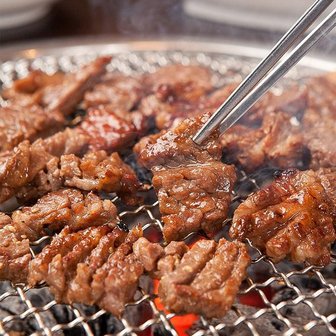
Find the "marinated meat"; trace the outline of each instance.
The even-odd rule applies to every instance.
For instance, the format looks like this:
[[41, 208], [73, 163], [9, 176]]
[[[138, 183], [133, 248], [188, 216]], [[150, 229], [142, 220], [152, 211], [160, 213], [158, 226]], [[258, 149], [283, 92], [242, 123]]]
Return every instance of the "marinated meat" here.
[[99, 57], [75, 73], [70, 73], [63, 76], [59, 74], [51, 76], [45, 75], [38, 71], [32, 72], [26, 79], [22, 79], [13, 86], [13, 88], [6, 90], [2, 95], [8, 99], [13, 100], [19, 105], [25, 106], [30, 105], [37, 104], [49, 111], [51, 113], [58, 111], [64, 115], [70, 114], [82, 98], [86, 90], [93, 86], [100, 78], [104, 73], [106, 69], [106, 65], [110, 62], [111, 57]]
[[222, 238], [217, 245], [215, 241], [203, 240], [199, 241], [187, 252], [183, 256], [181, 260], [179, 254], [176, 260], [178, 260], [177, 264], [172, 265], [173, 269], [163, 274], [159, 286], [159, 296], [168, 310], [180, 314], [191, 313], [200, 314], [208, 318], [221, 317], [225, 315], [233, 303], [240, 286], [246, 275], [246, 269], [250, 263], [250, 259], [247, 249], [244, 244], [237, 242], [229, 242]]
[[31, 259], [31, 256], [29, 248], [29, 240], [18, 231], [16, 227], [12, 225], [12, 221], [10, 217], [0, 212], [0, 280], [9, 280], [15, 283], [24, 282], [27, 276], [28, 264]]
[[181, 92], [181, 97], [188, 101], [196, 101], [213, 88], [212, 83], [211, 74], [208, 68], [194, 65], [187, 66], [180, 64], [172, 64], [158, 69], [153, 73], [145, 76], [144, 85], [153, 91], [161, 86], [168, 86], [173, 87], [176, 92]]
[[264, 117], [260, 128], [253, 128], [240, 124], [234, 126], [221, 136], [221, 140], [223, 147], [224, 154], [229, 161], [234, 162], [238, 162], [245, 170], [249, 172], [265, 165], [284, 168], [289, 167], [304, 167], [307, 163], [307, 149], [304, 144], [304, 139], [302, 134], [300, 125], [295, 118], [280, 111], [274, 113], [270, 112]]
[[111, 58], [105, 57], [101, 57], [74, 74], [60, 75], [49, 76], [38, 71], [34, 71], [26, 78], [18, 80], [12, 87], [4, 91], [3, 95], [9, 100], [7, 106], [0, 108], [0, 151], [10, 150], [17, 146], [21, 141], [26, 140], [34, 141], [38, 138], [44, 138], [53, 134], [60, 130], [65, 123], [65, 116], [71, 113], [75, 107], [81, 100], [85, 90], [95, 83], [98, 79], [105, 71], [105, 67]]
[[16, 211], [12, 215], [12, 226], [14, 226], [19, 234], [24, 236], [31, 241], [37, 240], [48, 232], [59, 232], [64, 226], [68, 226], [70, 230], [77, 231], [92, 226], [99, 226], [104, 224], [108, 224], [112, 227], [116, 225], [117, 210], [113, 203], [109, 200], [101, 200], [97, 195], [90, 193], [86, 195], [78, 190], [72, 189], [63, 189], [58, 191], [52, 192], [39, 199], [37, 203], [31, 207], [24, 207]]
[[193, 142], [192, 137], [211, 114], [207, 114], [193, 118], [187, 119], [174, 128], [162, 132], [158, 135], [154, 135], [142, 140], [136, 145], [135, 150], [138, 154], [140, 164], [152, 169], [154, 175], [152, 182], [158, 195], [160, 210], [164, 226], [164, 238], [168, 241], [182, 239], [191, 232], [202, 230], [209, 236], [213, 236], [222, 226], [226, 218], [231, 199], [231, 194], [236, 177], [234, 168], [220, 162], [221, 154], [221, 147], [218, 142], [218, 136], [216, 132], [199, 146]]
[[81, 302], [87, 304], [92, 304], [97, 301], [92, 295], [91, 286], [92, 278], [96, 271], [102, 267], [110, 256], [120, 244], [124, 241], [127, 234], [123, 231], [116, 228], [101, 238], [97, 246], [92, 251], [90, 255], [82, 262], [78, 263], [75, 275], [69, 284], [65, 299], [68, 303], [77, 302]]
[[10, 105], [6, 107], [0, 107], [0, 152], [12, 149], [22, 141], [27, 140], [33, 141], [39, 138], [43, 138], [54, 133], [62, 127], [65, 123], [63, 115], [57, 111], [50, 113], [35, 105], [23, 108], [15, 105]]
[[[90, 138], [89, 147], [90, 150], [105, 150], [111, 153], [112, 152], [125, 148], [133, 143], [134, 141], [142, 131], [137, 130], [136, 126], [131, 120], [121, 117], [102, 106], [95, 108], [89, 110], [83, 121], [78, 128], [82, 133]], [[141, 128], [141, 121], [140, 126]]]
[[[64, 228], [61, 233], [54, 238], [50, 245], [46, 246], [38, 256], [29, 265], [29, 283], [32, 287], [45, 279], [55, 296], [56, 300], [60, 302], [73, 303], [77, 302], [89, 304], [95, 304], [119, 317], [125, 309], [125, 305], [132, 300], [139, 283], [139, 279], [146, 269], [151, 270], [156, 268], [156, 261], [160, 256], [163, 250], [158, 244], [147, 242], [142, 236], [142, 231], [140, 227], [135, 228], [127, 234], [116, 228], [112, 229], [105, 225], [72, 233], [69, 227]], [[145, 258], [142, 254], [147, 252], [151, 252]], [[139, 251], [142, 246], [145, 251]], [[141, 239], [137, 245], [134, 244]]]
[[23, 141], [11, 151], [4, 152], [0, 154], [0, 203], [5, 201], [13, 196], [24, 186], [33, 180], [40, 170], [45, 168], [47, 163], [55, 156], [72, 153], [80, 155], [87, 146], [87, 137], [78, 133], [75, 129], [67, 129], [46, 139], [40, 139], [31, 144], [27, 141]]
[[63, 255], [62, 254], [58, 254], [53, 257], [48, 267], [48, 274], [45, 280], [49, 286], [52, 293], [54, 294], [56, 301], [64, 301], [63, 298], [67, 291], [69, 283], [73, 278], [76, 275], [77, 265], [90, 255], [93, 249], [98, 245], [101, 238], [107, 234], [111, 229], [107, 226], [101, 226], [97, 227], [90, 227], [83, 232], [82, 239], [67, 253]]
[[84, 106], [87, 108], [92, 107], [96, 107], [100, 105], [108, 105], [111, 110], [118, 114], [126, 113], [134, 108], [140, 100], [144, 94], [144, 90], [141, 77], [130, 76], [126, 76], [122, 74], [108, 73], [102, 79], [99, 83], [94, 86], [92, 90], [85, 93], [84, 100]]
[[124, 241], [108, 259], [104, 265], [93, 274], [93, 280], [91, 286], [92, 290], [92, 294], [99, 306], [111, 312], [119, 317], [124, 309], [126, 303], [132, 300], [138, 285], [139, 278], [145, 270], [132, 251], [132, 246], [142, 235], [142, 230], [138, 227], [130, 232]]
[[311, 162], [310, 167], [317, 169], [320, 167], [331, 167], [336, 166], [336, 153], [334, 145], [334, 141], [336, 132], [336, 107], [334, 98], [336, 93], [336, 73], [332, 73], [314, 78], [307, 83], [308, 91], [308, 108], [305, 112], [302, 123], [303, 125], [305, 142], [311, 153]]
[[318, 176], [321, 180], [321, 182], [328, 196], [331, 200], [336, 209], [336, 167], [332, 167], [330, 168], [321, 168], [318, 170], [316, 172]]
[[336, 235], [333, 223], [336, 217], [335, 209], [317, 174], [312, 171], [287, 170], [282, 173], [269, 185], [254, 193], [245, 200], [235, 211], [230, 232], [231, 237], [241, 240], [248, 237], [254, 245], [261, 249], [276, 262], [282, 260], [288, 255], [296, 262], [305, 262], [318, 265], [327, 265], [330, 261], [330, 245], [335, 241]]
[[155, 271], [157, 267], [157, 262], [164, 252], [164, 250], [159, 244], [150, 242], [145, 238], [144, 237], [140, 237], [133, 245], [133, 251], [138, 260], [141, 262], [144, 268], [147, 272]]
[[17, 193], [17, 197], [20, 201], [24, 200], [28, 200], [42, 196], [49, 192], [58, 190], [62, 187], [73, 187], [87, 191], [103, 191], [108, 193], [113, 192], [117, 193], [127, 204], [134, 205], [138, 203], [139, 199], [136, 195], [140, 185], [136, 175], [132, 168], [123, 162], [117, 153], [114, 153], [109, 156], [105, 151], [90, 152], [80, 158], [72, 154], [61, 156], [59, 159], [55, 157], [48, 162], [45, 169], [40, 171], [36, 176], [32, 182], [25, 186]]
[[162, 220], [164, 224], [163, 233], [166, 241], [179, 240], [185, 238], [189, 233], [203, 230], [207, 235], [212, 237], [222, 227], [227, 216], [229, 206], [231, 202], [232, 192], [236, 177], [235, 170], [233, 166], [226, 165], [218, 161], [206, 163], [155, 171], [152, 183], [157, 192]]
[[192, 138], [200, 128], [209, 118], [211, 114], [207, 113], [193, 118], [186, 119], [177, 126], [169, 130], [141, 139], [134, 149], [138, 156], [138, 162], [142, 165], [149, 169], [156, 167], [157, 170], [159, 166], [169, 167], [173, 167], [195, 163], [205, 163], [212, 161], [220, 160], [222, 153], [222, 149], [218, 139], [218, 133], [215, 132], [199, 146], [193, 142]]

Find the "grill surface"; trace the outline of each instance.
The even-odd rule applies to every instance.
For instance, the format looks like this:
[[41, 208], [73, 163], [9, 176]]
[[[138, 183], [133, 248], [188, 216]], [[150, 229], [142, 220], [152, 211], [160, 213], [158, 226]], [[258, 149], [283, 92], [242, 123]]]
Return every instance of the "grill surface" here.
[[[336, 310], [335, 305], [336, 297], [336, 268], [335, 249], [331, 264], [324, 269], [287, 262], [275, 264], [249, 243], [253, 260], [246, 283], [240, 293], [241, 302], [250, 296], [255, 300], [260, 301], [259, 308], [253, 308], [236, 303], [224, 319], [209, 321], [201, 317], [189, 332], [193, 335], [256, 335], [263, 334], [292, 335], [323, 335], [336, 334]], [[140, 289], [136, 301], [128, 305], [123, 318], [119, 321], [102, 310], [81, 305], [70, 306], [57, 304], [53, 299], [47, 288], [31, 289], [16, 287], [4, 282], [0, 284], [0, 335], [16, 335], [15, 331], [33, 335], [69, 334], [98, 335], [108, 334], [127, 335], [134, 335], [144, 331], [157, 335], [178, 335], [178, 330], [174, 321], [175, 314], [163, 312], [151, 289]], [[196, 63], [208, 66], [214, 71], [218, 86], [226, 81], [236, 81], [246, 74], [257, 61], [257, 57], [230, 55], [230, 51], [223, 53], [172, 50], [161, 51], [149, 50], [116, 52], [108, 70], [117, 70], [128, 73], [153, 71], [156, 67], [175, 62], [186, 64]], [[57, 70], [70, 71], [87, 62], [99, 54], [111, 53], [111, 45], [105, 49], [101, 47], [97, 54], [89, 54], [90, 48], [60, 56], [43, 56], [33, 60], [21, 59], [6, 62], [0, 65], [0, 85], [9, 85], [15, 78], [24, 76], [32, 68], [38, 68], [51, 73]], [[155, 198], [149, 197], [147, 203], [136, 209], [124, 209], [119, 213], [120, 221], [129, 226], [135, 222], [142, 222], [145, 233], [162, 230], [162, 225], [159, 219], [157, 202]], [[259, 187], [270, 176], [269, 172], [248, 176], [240, 171], [240, 179], [234, 195], [234, 207], [251, 192]], [[318, 66], [315, 62], [314, 67], [300, 67], [300, 78], [318, 71]], [[45, 237], [31, 244], [32, 256], [51, 237]], [[275, 299], [270, 299], [270, 292], [283, 293]], [[298, 71], [291, 73], [291, 79], [298, 79]], [[120, 200], [116, 197], [112, 200], [121, 208]], [[221, 235], [226, 235], [226, 229]]]

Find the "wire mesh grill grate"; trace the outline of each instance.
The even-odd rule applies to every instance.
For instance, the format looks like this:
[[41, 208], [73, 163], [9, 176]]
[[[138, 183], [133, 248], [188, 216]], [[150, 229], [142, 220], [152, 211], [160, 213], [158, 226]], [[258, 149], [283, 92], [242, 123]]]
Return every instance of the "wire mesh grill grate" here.
[[[224, 319], [209, 321], [201, 316], [191, 328], [189, 333], [194, 336], [211, 335], [258, 335], [263, 334], [292, 335], [321, 335], [336, 334], [336, 260], [334, 254], [331, 264], [323, 269], [315, 267], [284, 262], [275, 264], [250, 243], [247, 241], [253, 258], [245, 285], [241, 289], [239, 297], [241, 303], [237, 301]], [[163, 311], [151, 287], [147, 283], [139, 289], [135, 301], [127, 305], [126, 312], [120, 320], [97, 308], [78, 305], [71, 306], [58, 304], [45, 286], [34, 289], [15, 287], [3, 281], [0, 285], [0, 335], [65, 335], [69, 334], [98, 335], [136, 335], [140, 333], [160, 335], [178, 335], [179, 331], [174, 314]], [[238, 58], [228, 54], [170, 51], [162, 52], [155, 51], [127, 52], [115, 55], [110, 65], [110, 70], [117, 70], [128, 73], [153, 71], [157, 67], [173, 62], [187, 64], [196, 63], [208, 66], [215, 72], [214, 79], [219, 86], [227, 81], [236, 81], [249, 71], [257, 59], [242, 56]], [[0, 65], [0, 85], [10, 85], [15, 78], [25, 76], [31, 68], [38, 68], [48, 72], [59, 70], [70, 71], [94, 58], [98, 54], [56, 56], [41, 57], [31, 61], [24, 59], [6, 62]], [[158, 216], [158, 202], [154, 199], [135, 209], [127, 209], [119, 212], [119, 218], [123, 223], [141, 222], [145, 232], [151, 230], [162, 231], [162, 224]], [[239, 182], [235, 192], [234, 200], [235, 206], [251, 192], [257, 189], [262, 181], [241, 172]], [[51, 237], [44, 237], [31, 244], [31, 252], [33, 256], [36, 250]], [[259, 308], [242, 304], [251, 297], [259, 302]], [[300, 77], [313, 71], [308, 68], [301, 68]], [[116, 205], [120, 205], [120, 200], [116, 197], [112, 200]], [[298, 74], [292, 71], [292, 78], [297, 78]]]

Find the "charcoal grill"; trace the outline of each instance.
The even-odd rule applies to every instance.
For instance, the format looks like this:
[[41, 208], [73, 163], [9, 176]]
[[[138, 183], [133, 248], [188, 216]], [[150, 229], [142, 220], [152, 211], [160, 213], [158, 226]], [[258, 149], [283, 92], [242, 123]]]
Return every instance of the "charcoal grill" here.
[[[324, 268], [293, 264], [287, 261], [276, 265], [248, 241], [253, 260], [248, 273], [248, 277], [240, 292], [239, 299], [224, 319], [210, 321], [200, 316], [188, 332], [194, 336], [211, 335], [255, 335], [266, 334], [289, 335], [336, 335], [336, 266], [335, 247], [333, 250], [332, 263]], [[10, 85], [12, 81], [27, 74], [30, 69], [40, 69], [51, 74], [57, 70], [69, 71], [73, 70], [101, 54], [110, 54], [114, 56], [108, 67], [110, 71], [117, 70], [128, 74], [153, 71], [158, 67], [171, 63], [194, 64], [204, 64], [214, 71], [214, 81], [219, 85], [239, 80], [252, 69], [265, 51], [261, 48], [202, 41], [172, 41], [144, 41], [110, 44], [106, 43], [84, 44], [73, 47], [66, 46], [69, 42], [61, 41], [58, 46], [43, 45], [36, 49], [27, 49], [21, 52], [6, 51], [1, 54], [9, 59], [0, 65], [0, 86]], [[127, 305], [124, 317], [118, 320], [104, 311], [94, 307], [61, 305], [55, 302], [45, 286], [35, 289], [30, 289], [5, 283], [0, 283], [0, 335], [16, 335], [15, 331], [33, 335], [69, 334], [74, 335], [101, 335], [105, 334], [128, 335], [177, 335], [182, 333], [180, 321], [176, 321], [176, 315], [165, 311], [159, 303], [151, 286], [143, 286], [138, 292], [135, 301]], [[119, 213], [120, 221], [127, 225], [133, 222], [142, 222], [145, 232], [162, 230], [162, 224], [158, 215], [158, 204], [155, 198], [148, 197], [145, 204], [135, 209], [122, 209]], [[336, 63], [308, 58], [273, 90], [279, 90], [289, 82], [323, 71], [336, 70]], [[259, 188], [270, 175], [269, 171], [250, 176], [241, 171], [238, 185], [235, 191], [234, 206], [247, 197], [248, 193]], [[31, 251], [33, 258], [36, 250], [51, 237], [44, 237], [31, 244]], [[114, 196], [113, 200], [120, 209], [120, 200]], [[249, 307], [243, 304], [252, 302], [259, 307]]]

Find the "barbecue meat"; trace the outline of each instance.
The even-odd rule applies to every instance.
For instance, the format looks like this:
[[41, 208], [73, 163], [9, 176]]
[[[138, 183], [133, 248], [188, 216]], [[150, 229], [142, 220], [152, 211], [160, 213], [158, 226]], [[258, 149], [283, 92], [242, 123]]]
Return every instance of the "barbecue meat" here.
[[13, 149], [16, 146], [23, 140], [28, 140], [33, 141], [39, 138], [43, 138], [54, 133], [64, 125], [65, 121], [63, 115], [57, 111], [51, 113], [44, 110], [40, 107], [35, 105], [23, 108], [16, 105], [10, 105], [6, 107], [0, 107], [0, 152]]
[[33, 180], [40, 170], [45, 168], [47, 163], [54, 156], [59, 156], [63, 154], [81, 154], [87, 146], [88, 137], [80, 134], [74, 129], [67, 129], [46, 139], [40, 139], [31, 144], [27, 141], [23, 141], [11, 151], [7, 151], [0, 154], [0, 203], [14, 196], [19, 189]]
[[109, 200], [101, 200], [97, 195], [90, 193], [86, 195], [78, 190], [72, 189], [63, 189], [58, 191], [52, 192], [39, 199], [37, 203], [31, 207], [24, 207], [14, 212], [12, 216], [13, 225], [20, 234], [25, 236], [31, 241], [36, 240], [46, 234], [46, 229], [50, 232], [57, 232], [67, 225], [73, 231], [77, 231], [92, 226], [99, 226], [104, 224], [108, 224], [114, 228], [116, 222], [117, 210], [113, 203]]
[[134, 150], [137, 154], [139, 163], [149, 169], [156, 167], [157, 170], [159, 166], [172, 167], [195, 163], [205, 163], [209, 161], [220, 160], [222, 153], [221, 145], [218, 141], [218, 133], [215, 132], [199, 146], [193, 142], [192, 138], [200, 128], [209, 118], [210, 114], [208, 113], [197, 117], [186, 119], [177, 126], [167, 131], [144, 138], [135, 146]]
[[70, 282], [68, 288], [65, 298], [66, 302], [81, 302], [87, 304], [92, 304], [96, 301], [92, 294], [91, 286], [92, 278], [96, 271], [103, 266], [109, 257], [125, 239], [127, 233], [116, 228], [101, 238], [97, 246], [92, 251], [90, 255], [82, 262], [77, 264], [76, 274]]
[[72, 154], [60, 156], [60, 159], [56, 157], [52, 159], [47, 163], [46, 168], [38, 173], [32, 182], [22, 188], [17, 194], [17, 198], [21, 201], [43, 196], [49, 192], [58, 190], [62, 187], [73, 187], [87, 191], [103, 191], [108, 193], [113, 192], [117, 193], [126, 203], [132, 205], [136, 204], [139, 200], [136, 193], [140, 186], [140, 184], [135, 173], [132, 168], [123, 162], [117, 153], [109, 155], [104, 151], [86, 153], [82, 159]]
[[208, 68], [194, 65], [188, 66], [180, 64], [172, 64], [158, 69], [158, 70], [151, 74], [145, 75], [144, 83], [149, 89], [155, 91], [155, 89], [163, 85], [167, 85], [175, 88], [176, 91], [180, 91], [183, 98], [188, 101], [197, 100], [212, 89], [212, 83], [211, 74]]
[[217, 243], [213, 241], [203, 240], [199, 241], [180, 259], [179, 254], [176, 260], [180, 260], [173, 267], [174, 269], [163, 274], [159, 286], [159, 296], [168, 310], [180, 314], [191, 313], [200, 314], [208, 318], [219, 317], [223, 317], [230, 308], [234, 301], [241, 283], [244, 279], [246, 275], [246, 269], [250, 263], [250, 259], [247, 249], [244, 244], [237, 242], [230, 242], [222, 239]]
[[75, 73], [69, 73], [65, 75], [58, 74], [51, 76], [45, 75], [38, 71], [32, 72], [26, 79], [22, 79], [15, 83], [13, 87], [4, 92], [3, 96], [8, 99], [13, 100], [19, 105], [27, 106], [28, 105], [38, 104], [51, 113], [58, 111], [64, 115], [69, 115], [81, 100], [85, 92], [96, 83], [105, 72], [106, 66], [110, 61], [111, 57], [100, 57], [82, 68]]
[[[101, 106], [89, 110], [83, 121], [78, 128], [82, 133], [90, 138], [89, 147], [90, 150], [104, 150], [111, 152], [126, 148], [128, 145], [132, 144], [142, 130], [138, 130], [131, 119], [122, 117], [111, 111], [105, 107]], [[143, 127], [141, 120], [138, 126]]]
[[178, 240], [182, 239], [190, 233], [202, 230], [209, 236], [213, 236], [223, 225], [224, 220], [227, 216], [229, 206], [231, 202], [232, 191], [236, 176], [234, 167], [216, 161], [205, 164], [198, 164], [164, 170], [154, 171], [153, 185], [157, 192], [162, 220], [164, 224], [163, 233], [166, 241]]
[[230, 232], [231, 237], [241, 240], [248, 237], [255, 246], [263, 250], [276, 262], [282, 260], [288, 255], [296, 262], [305, 262], [318, 265], [327, 265], [330, 261], [330, 246], [335, 240], [336, 236], [333, 223], [335, 219], [335, 208], [333, 204], [316, 173], [312, 171], [287, 170], [279, 175], [274, 182], [249, 196], [235, 211]]
[[84, 98], [84, 106], [87, 108], [92, 107], [96, 107], [100, 105], [108, 105], [111, 110], [118, 114], [124, 113], [132, 110], [140, 100], [144, 94], [144, 90], [141, 77], [129, 76], [117, 73], [109, 73], [104, 75], [101, 81], [94, 86], [92, 90], [86, 92]]
[[331, 200], [336, 209], [336, 167], [332, 167], [330, 168], [321, 168], [316, 172], [318, 176], [321, 180], [321, 182], [328, 196]]
[[65, 116], [71, 113], [82, 98], [84, 91], [94, 84], [105, 71], [106, 64], [109, 62], [110, 58], [106, 57], [101, 57], [74, 74], [61, 75], [57, 74], [49, 76], [39, 71], [33, 71], [27, 78], [21, 79], [14, 83], [13, 87], [8, 89], [3, 92], [3, 96], [8, 99], [8, 106], [0, 108], [0, 151], [10, 150], [24, 140], [34, 141], [38, 138], [44, 138], [60, 130], [65, 123]]
[[152, 183], [158, 195], [160, 210], [164, 226], [164, 238], [168, 241], [182, 239], [191, 232], [202, 230], [211, 237], [222, 227], [227, 215], [229, 205], [231, 201], [231, 194], [236, 178], [234, 167], [228, 166], [220, 162], [221, 154], [221, 147], [218, 141], [218, 134], [215, 132], [199, 146], [193, 142], [192, 137], [211, 114], [206, 114], [194, 118], [186, 119], [177, 126], [167, 131], [163, 131], [158, 135], [154, 135], [142, 140], [136, 145], [135, 150], [138, 154], [140, 164], [152, 169], [153, 175]]
[[267, 165], [275, 167], [302, 167], [306, 165], [307, 151], [301, 129], [295, 118], [280, 111], [274, 113], [270, 112], [264, 117], [260, 128], [253, 128], [240, 124], [235, 125], [224, 134], [221, 138], [224, 154], [230, 162], [237, 162], [248, 172], [252, 171], [263, 165]]
[[9, 280], [15, 283], [23, 282], [26, 280], [27, 274], [28, 264], [31, 259], [31, 256], [29, 248], [29, 240], [17, 230], [17, 228], [13, 225], [10, 217], [0, 212], [0, 280]]
[[54, 294], [57, 301], [68, 303], [76, 303], [95, 304], [119, 317], [125, 309], [125, 305], [132, 300], [139, 284], [139, 279], [146, 269], [150, 271], [156, 269], [156, 262], [163, 253], [163, 248], [155, 243], [151, 243], [142, 237], [142, 231], [140, 227], [135, 228], [127, 234], [116, 228], [112, 229], [109, 225], [102, 225], [73, 233], [69, 227], [65, 227], [60, 234], [55, 237], [30, 264], [28, 282], [32, 287], [45, 279]]
[[141, 100], [138, 109], [140, 113], [148, 117], [154, 117], [158, 129], [166, 129], [188, 117], [199, 115], [205, 112], [199, 102], [203, 96], [207, 94], [212, 89], [211, 78], [211, 74], [207, 68], [198, 66], [184, 66], [179, 64], [175, 64], [160, 68], [155, 73], [144, 76], [144, 85], [148, 88], [149, 94]]

